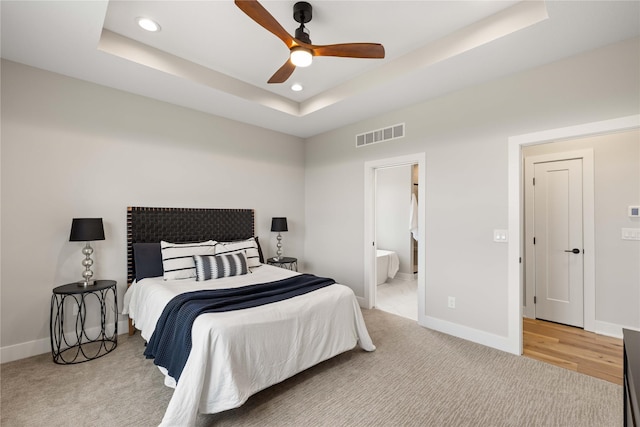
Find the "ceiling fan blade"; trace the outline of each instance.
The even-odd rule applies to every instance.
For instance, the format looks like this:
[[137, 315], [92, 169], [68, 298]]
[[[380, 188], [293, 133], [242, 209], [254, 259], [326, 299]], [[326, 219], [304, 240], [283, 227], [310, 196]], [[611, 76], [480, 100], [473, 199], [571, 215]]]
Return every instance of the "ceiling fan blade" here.
[[296, 67], [288, 58], [281, 68], [277, 70], [274, 74], [268, 81], [268, 83], [282, 83], [286, 81], [292, 74]]
[[383, 45], [376, 43], [347, 43], [345, 44], [321, 45], [313, 45], [314, 56], [329, 56], [340, 57], [363, 58], [385, 58], [385, 51]]
[[236, 6], [257, 23], [279, 38], [290, 48], [296, 45], [293, 38], [280, 24], [257, 0], [235, 0]]

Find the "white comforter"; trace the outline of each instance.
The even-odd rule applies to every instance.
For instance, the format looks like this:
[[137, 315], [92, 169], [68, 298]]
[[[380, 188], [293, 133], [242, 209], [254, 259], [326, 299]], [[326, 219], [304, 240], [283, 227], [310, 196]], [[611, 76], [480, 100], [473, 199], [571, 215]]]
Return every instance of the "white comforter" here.
[[[165, 375], [165, 385], [176, 388], [160, 426], [177, 426], [194, 425], [198, 413], [215, 413], [241, 406], [250, 396], [263, 389], [280, 382], [320, 362], [353, 348], [358, 344], [366, 351], [375, 351], [353, 291], [344, 285], [336, 284], [280, 302], [243, 310], [199, 315], [192, 326], [192, 350], [177, 385], [164, 369], [160, 368]], [[254, 268], [251, 274], [201, 282], [190, 280], [165, 281], [161, 278], [145, 279], [132, 285], [125, 295], [123, 314], [128, 314], [145, 340], [149, 340], [165, 305], [179, 293], [202, 289], [228, 288], [268, 282], [292, 276], [299, 273], [267, 265]]]

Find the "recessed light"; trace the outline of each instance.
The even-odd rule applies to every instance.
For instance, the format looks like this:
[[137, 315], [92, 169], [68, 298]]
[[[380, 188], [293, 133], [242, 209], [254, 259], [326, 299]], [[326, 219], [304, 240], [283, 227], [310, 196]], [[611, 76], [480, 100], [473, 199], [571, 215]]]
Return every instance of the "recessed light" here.
[[150, 32], [156, 32], [160, 31], [160, 25], [156, 22], [149, 18], [139, 17], [136, 20], [137, 24], [143, 29]]
[[291, 87], [291, 90], [298, 92], [303, 90], [303, 86], [302, 85], [298, 83], [294, 83]]

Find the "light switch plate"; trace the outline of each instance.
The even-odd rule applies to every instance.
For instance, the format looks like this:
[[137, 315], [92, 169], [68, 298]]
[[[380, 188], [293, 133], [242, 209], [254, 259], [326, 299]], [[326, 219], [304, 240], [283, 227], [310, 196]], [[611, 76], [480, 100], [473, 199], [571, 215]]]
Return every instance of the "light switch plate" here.
[[502, 229], [494, 229], [493, 232], [493, 240], [494, 242], [503, 243], [507, 243], [508, 241], [508, 230]]
[[621, 236], [622, 240], [640, 240], [640, 228], [622, 228], [622, 231]]

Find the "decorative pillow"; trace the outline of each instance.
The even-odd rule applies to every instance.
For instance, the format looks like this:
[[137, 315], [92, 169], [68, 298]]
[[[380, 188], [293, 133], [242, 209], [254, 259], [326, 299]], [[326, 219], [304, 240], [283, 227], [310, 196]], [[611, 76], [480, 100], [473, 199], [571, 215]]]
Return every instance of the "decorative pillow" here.
[[259, 254], [259, 260], [261, 264], [264, 264], [265, 262], [263, 254], [259, 240], [258, 236], [255, 236], [254, 238], [257, 245], [257, 249]]
[[202, 281], [233, 276], [244, 275], [248, 273], [247, 260], [244, 250], [220, 255], [193, 255], [196, 271], [196, 281]]
[[163, 273], [164, 280], [171, 280], [191, 278], [196, 277], [195, 265], [193, 259], [193, 255], [211, 255], [215, 254], [215, 250], [216, 242], [212, 240], [195, 243], [186, 243], [178, 244], [161, 241], [162, 262], [164, 274]]
[[261, 265], [259, 246], [256, 237], [252, 237], [246, 240], [227, 242], [218, 242], [215, 249], [215, 255], [224, 254], [241, 250], [245, 251], [247, 259], [247, 263], [249, 268], [257, 267]]
[[161, 251], [161, 246], [159, 242], [155, 243], [133, 243], [133, 248], [135, 272], [136, 280], [139, 281], [148, 277], [159, 277], [163, 276], [163, 265]]

